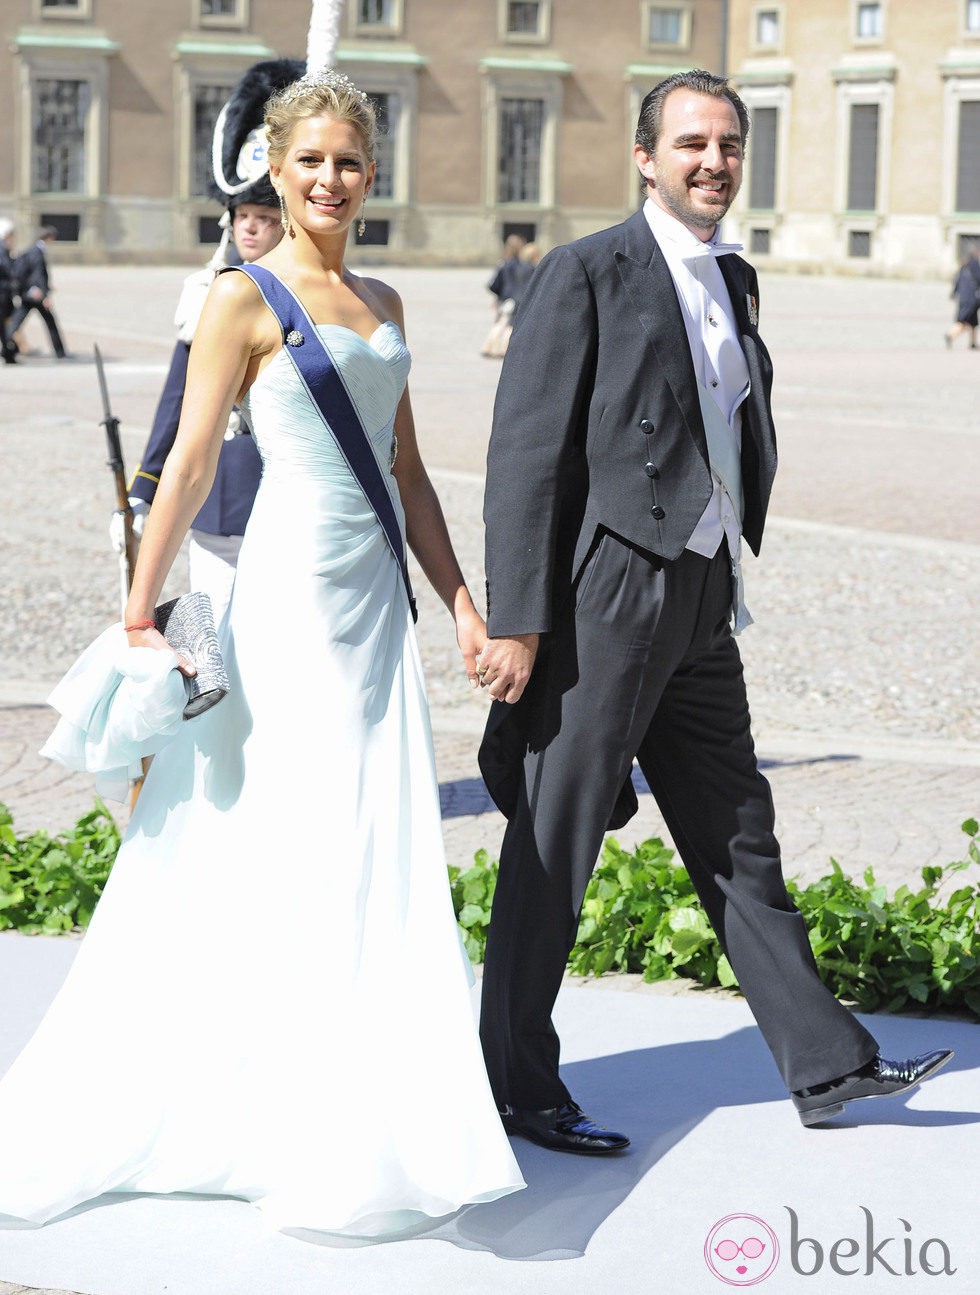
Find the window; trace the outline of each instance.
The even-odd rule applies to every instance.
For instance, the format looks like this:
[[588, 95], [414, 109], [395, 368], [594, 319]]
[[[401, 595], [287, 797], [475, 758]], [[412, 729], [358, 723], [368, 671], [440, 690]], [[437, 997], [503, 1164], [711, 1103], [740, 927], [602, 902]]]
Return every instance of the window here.
[[551, 0], [498, 0], [498, 36], [501, 41], [523, 43], [545, 43], [549, 40]]
[[667, 6], [649, 2], [644, 8], [645, 26], [644, 36], [646, 45], [651, 48], [685, 49], [690, 45], [691, 15], [689, 6]]
[[197, 242], [201, 245], [215, 245], [220, 243], [223, 232], [219, 223], [219, 217], [213, 216], [198, 216], [196, 224], [197, 234]]
[[515, 235], [523, 239], [526, 243], [535, 242], [537, 238], [537, 224], [532, 222], [512, 222], [504, 221], [501, 227], [500, 240], [503, 244], [510, 236]]
[[349, 0], [349, 17], [351, 34], [372, 37], [401, 35], [403, 16], [403, 0]]
[[31, 190], [40, 193], [82, 193], [85, 188], [86, 125], [91, 95], [89, 83], [83, 80], [39, 78], [33, 84], [34, 99]]
[[980, 154], [980, 100], [964, 100], [959, 102], [959, 112], [955, 209], [960, 212], [980, 212], [980, 166], [977, 161]]
[[90, 13], [90, 0], [38, 0], [38, 13], [43, 18], [49, 17], [56, 18], [63, 17], [67, 18], [88, 17]]
[[248, 21], [247, 5], [249, 0], [198, 0], [198, 15], [201, 26], [241, 27], [246, 25]]
[[533, 0], [509, 0], [507, 7], [507, 25], [506, 29], [508, 34], [531, 34], [535, 35], [539, 33], [541, 14], [541, 5]]
[[751, 150], [749, 154], [749, 208], [755, 210], [773, 210], [776, 206], [776, 178], [778, 127], [778, 109], [774, 107], [758, 107], [752, 112], [751, 131]]
[[679, 45], [681, 43], [682, 11], [678, 9], [671, 9], [651, 8], [649, 22], [649, 39], [651, 44]]
[[198, 84], [193, 87], [193, 110], [190, 190], [190, 196], [202, 196], [208, 194], [212, 176], [212, 142], [216, 120], [229, 94], [231, 86], [226, 85]]
[[879, 40], [883, 35], [883, 7], [881, 3], [867, 3], [859, 2], [856, 7], [856, 34], [859, 40]]
[[503, 98], [500, 102], [497, 200], [501, 203], [520, 202], [541, 202], [541, 160], [545, 105], [544, 100], [528, 98]]
[[851, 211], [876, 211], [879, 116], [879, 104], [852, 104], [850, 111], [850, 143], [847, 180], [847, 209]]
[[358, 235], [356, 240], [357, 246], [388, 246], [390, 239], [391, 224], [388, 220], [366, 219], [363, 235]]
[[973, 34], [980, 34], [980, 0], [966, 0], [964, 20], [965, 32]]
[[778, 10], [772, 9], [756, 10], [755, 37], [756, 48], [777, 48], [781, 45], [780, 22], [780, 15]]
[[78, 243], [81, 230], [81, 217], [78, 213], [55, 212], [46, 212], [42, 211], [37, 222], [39, 226], [50, 226], [56, 230], [57, 241], [64, 243]]
[[848, 234], [848, 256], [854, 258], [870, 258], [871, 254], [872, 235], [870, 231], [851, 230]]
[[755, 255], [769, 255], [771, 251], [771, 230], [767, 228], [752, 228], [750, 231], [750, 254]]
[[375, 109], [378, 131], [375, 149], [376, 173], [371, 193], [371, 198], [392, 199], [396, 197], [396, 181], [395, 166], [398, 143], [397, 139], [401, 112], [400, 96], [393, 93], [373, 93], [369, 91], [370, 98]]

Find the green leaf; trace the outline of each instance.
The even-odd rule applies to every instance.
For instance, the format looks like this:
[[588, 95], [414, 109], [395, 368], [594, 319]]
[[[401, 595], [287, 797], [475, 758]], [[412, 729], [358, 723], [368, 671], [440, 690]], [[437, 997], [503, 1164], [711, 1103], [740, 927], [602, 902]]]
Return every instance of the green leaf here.
[[718, 960], [716, 967], [718, 980], [721, 986], [727, 988], [736, 987], [738, 983], [736, 977], [727, 957], [723, 954]]

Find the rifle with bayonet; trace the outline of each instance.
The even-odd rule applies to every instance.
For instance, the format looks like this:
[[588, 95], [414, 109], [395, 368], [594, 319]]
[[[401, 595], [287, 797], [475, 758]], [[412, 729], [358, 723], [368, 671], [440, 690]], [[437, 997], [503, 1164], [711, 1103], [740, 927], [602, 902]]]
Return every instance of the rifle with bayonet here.
[[133, 529], [133, 511], [129, 502], [119, 430], [119, 419], [112, 414], [102, 357], [98, 345], [94, 344], [95, 361], [102, 401], [104, 417], [100, 424], [105, 428], [108, 450], [108, 465], [113, 475], [116, 498], [116, 510], [123, 520], [124, 543], [119, 553], [120, 575], [121, 615], [124, 616], [137, 556], [137, 543]]
[[[120, 420], [112, 414], [103, 363], [99, 347], [95, 343], [94, 353], [104, 415], [100, 425], [105, 428], [108, 451], [108, 465], [113, 475], [117, 514], [122, 517], [124, 541], [119, 550], [121, 617], [123, 623], [137, 557], [137, 543], [133, 528], [133, 511], [129, 502], [119, 430]], [[143, 776], [130, 782], [130, 812], [134, 810], [143, 782]], [[149, 759], [144, 757], [142, 764], [144, 777], [149, 765]]]

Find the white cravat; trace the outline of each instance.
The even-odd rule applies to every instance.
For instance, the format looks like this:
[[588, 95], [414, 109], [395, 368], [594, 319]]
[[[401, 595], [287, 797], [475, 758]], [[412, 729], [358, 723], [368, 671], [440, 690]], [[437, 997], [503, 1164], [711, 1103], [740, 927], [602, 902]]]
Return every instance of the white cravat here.
[[741, 628], [752, 621], [741, 600], [739, 561], [741, 522], [735, 501], [741, 493], [740, 481], [736, 481], [741, 449], [741, 406], [749, 391], [749, 373], [735, 323], [730, 296], [716, 257], [741, 250], [741, 244], [704, 243], [678, 220], [647, 198], [643, 211], [666, 261], [679, 300], [702, 402], [709, 395], [722, 417], [711, 420], [716, 434], [723, 419], [733, 440], [724, 458], [730, 466], [725, 481], [733, 488], [730, 494], [717, 471], [713, 471], [713, 493], [686, 547], [709, 558], [714, 556], [725, 537], [732, 555], [737, 585], [736, 627]]

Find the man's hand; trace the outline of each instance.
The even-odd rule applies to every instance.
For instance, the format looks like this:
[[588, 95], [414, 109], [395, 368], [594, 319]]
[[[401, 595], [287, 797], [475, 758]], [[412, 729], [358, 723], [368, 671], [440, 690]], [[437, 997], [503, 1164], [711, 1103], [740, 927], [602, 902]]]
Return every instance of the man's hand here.
[[477, 671], [482, 686], [487, 688], [493, 700], [501, 700], [511, 704], [516, 703], [523, 693], [532, 671], [539, 644], [539, 635], [535, 633], [511, 637], [489, 638], [477, 658]]
[[[125, 537], [124, 516], [122, 512], [116, 510], [110, 518], [109, 531], [110, 542], [114, 551], [118, 554], [125, 552]], [[133, 513], [133, 533], [137, 546], [142, 536], [146, 516], [149, 510], [149, 503], [139, 498], [131, 497], [128, 501]]]

